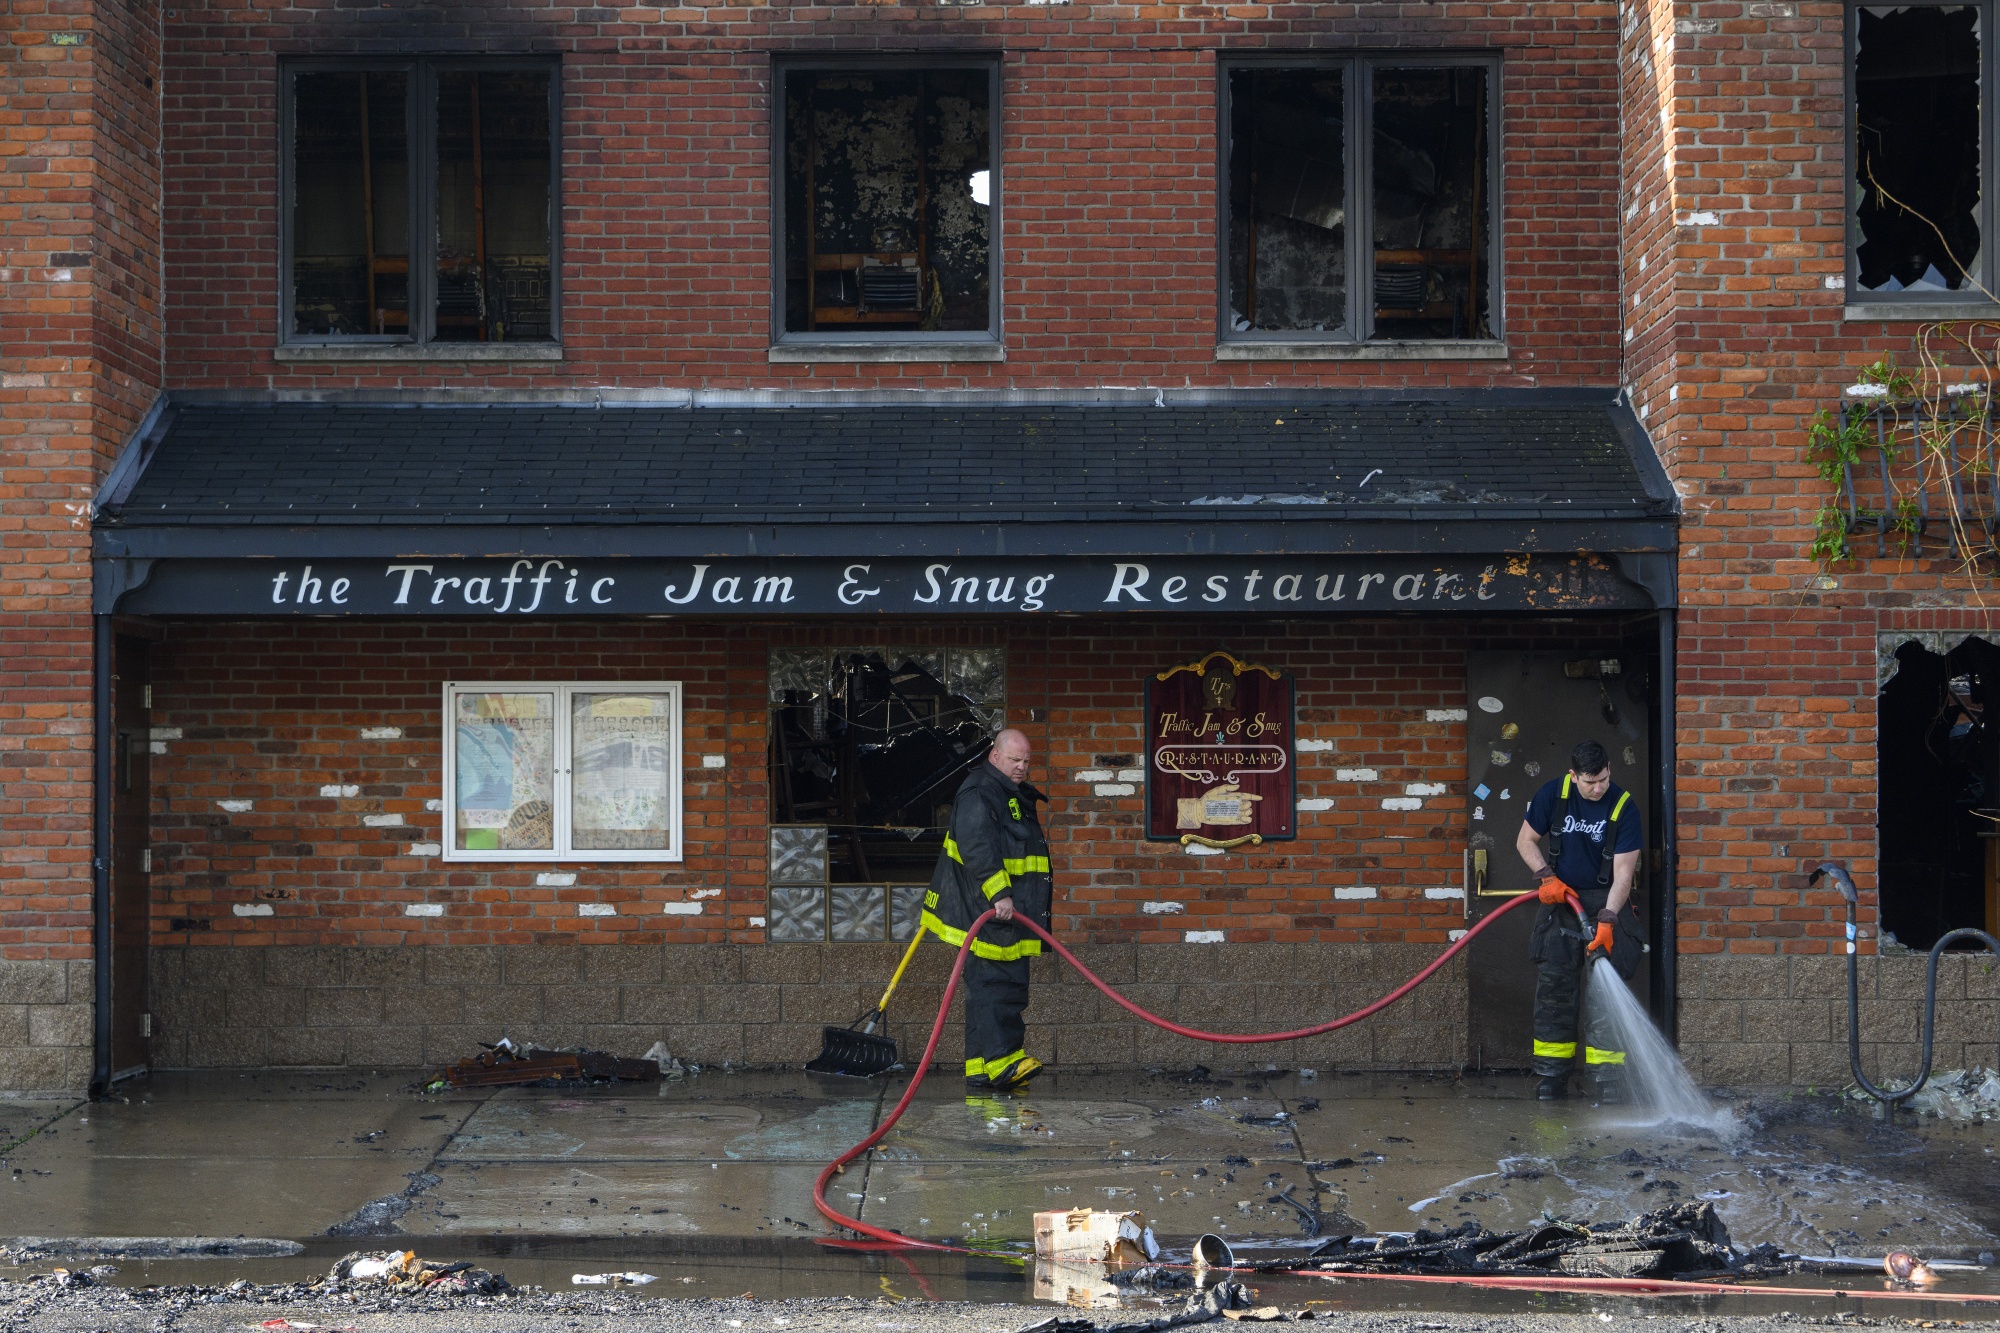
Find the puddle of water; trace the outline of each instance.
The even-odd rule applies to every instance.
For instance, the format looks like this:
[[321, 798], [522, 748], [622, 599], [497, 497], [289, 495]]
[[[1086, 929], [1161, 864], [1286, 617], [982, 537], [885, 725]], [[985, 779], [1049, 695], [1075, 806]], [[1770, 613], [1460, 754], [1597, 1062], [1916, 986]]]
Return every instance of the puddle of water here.
[[1601, 1006], [1626, 1056], [1625, 1071], [1634, 1123], [1688, 1125], [1733, 1138], [1742, 1128], [1728, 1107], [1703, 1093], [1694, 1083], [1679, 1058], [1609, 960], [1600, 956], [1594, 963], [1588, 991], [1589, 1003]]

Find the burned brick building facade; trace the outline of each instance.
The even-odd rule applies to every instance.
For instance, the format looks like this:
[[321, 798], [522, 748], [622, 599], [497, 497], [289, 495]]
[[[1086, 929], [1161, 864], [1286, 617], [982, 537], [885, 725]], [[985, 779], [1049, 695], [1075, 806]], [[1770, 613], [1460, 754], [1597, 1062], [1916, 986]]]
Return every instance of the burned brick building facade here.
[[[1862, 878], [1867, 985], [1893, 989], [1911, 959], [1876, 956], [1877, 911], [1904, 936], [1989, 921], [1993, 872], [1963, 825], [1982, 809], [1984, 575], [1892, 495], [1830, 487], [1808, 454], [1812, 420], [1883, 424], [1922, 394], [1842, 395], [1928, 322], [1991, 311], [1979, 110], [1987, 9], [1790, 4], [703, 6], [612, 10], [525, 4], [160, 6], [31, 3], [3, 56], [0, 578], [0, 1088], [81, 1088], [138, 1068], [432, 1064], [496, 1037], [786, 1063], [869, 1002], [907, 936], [954, 781], [1001, 724], [1027, 732], [1049, 796], [1059, 934], [1154, 1009], [1209, 1026], [1270, 1027], [1351, 1008], [1400, 981], [1527, 879], [1511, 848], [1524, 803], [1583, 733], [1601, 738], [1645, 811], [1646, 996], [1713, 1081], [1808, 1081], [1838, 1073], [1839, 898], [1805, 887], [1809, 862], [1844, 858]], [[1519, 1067], [1528, 1045], [1523, 940], [1496, 938], [1385, 1018], [1278, 1058], [1336, 1068]], [[1200, 1049], [1132, 1025], [1050, 966], [1029, 1042], [1069, 1066], [1193, 1062]], [[1899, 790], [1950, 789], [1881, 844], [1958, 847], [1949, 895], [1922, 866], [1877, 866], [1877, 679], [1900, 662]], [[1910, 734], [1953, 698], [1959, 772]], [[946, 954], [930, 949], [904, 1012], [934, 1005]], [[1920, 234], [1891, 202], [1914, 190], [1943, 226]], [[1971, 28], [1972, 45], [1925, 43], [1910, 23]]]

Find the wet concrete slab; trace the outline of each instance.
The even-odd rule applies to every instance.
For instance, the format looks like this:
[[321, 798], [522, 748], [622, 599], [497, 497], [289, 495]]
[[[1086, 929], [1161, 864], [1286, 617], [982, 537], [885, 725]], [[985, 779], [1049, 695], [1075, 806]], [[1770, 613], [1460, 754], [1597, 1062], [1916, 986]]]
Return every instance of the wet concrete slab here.
[[[1079, 1206], [1143, 1210], [1167, 1244], [1213, 1230], [1237, 1240], [1299, 1245], [1308, 1230], [1280, 1190], [1323, 1213], [1328, 1231], [1384, 1232], [1476, 1222], [1509, 1230], [1548, 1214], [1606, 1221], [1696, 1196], [1712, 1198], [1740, 1241], [1815, 1253], [1877, 1253], [1896, 1244], [1967, 1258], [2000, 1243], [2000, 1129], [1874, 1118], [1837, 1098], [1758, 1098], [1737, 1137], [1635, 1124], [1587, 1101], [1536, 1104], [1530, 1079], [1262, 1074], [1202, 1077], [1050, 1074], [1020, 1097], [968, 1097], [948, 1070], [938, 1073], [877, 1152], [836, 1181], [831, 1198], [872, 1223], [932, 1238], [1025, 1244], [1037, 1209]], [[423, 1094], [413, 1071], [373, 1075], [286, 1073], [157, 1076], [120, 1085], [117, 1098], [80, 1107], [0, 1102], [0, 1121], [41, 1131], [0, 1155], [0, 1209], [10, 1234], [312, 1237], [358, 1217], [390, 1236], [601, 1239], [608, 1244], [758, 1243], [832, 1235], [809, 1199], [818, 1166], [874, 1128], [904, 1082], [825, 1079], [785, 1070], [592, 1089], [512, 1089]]]

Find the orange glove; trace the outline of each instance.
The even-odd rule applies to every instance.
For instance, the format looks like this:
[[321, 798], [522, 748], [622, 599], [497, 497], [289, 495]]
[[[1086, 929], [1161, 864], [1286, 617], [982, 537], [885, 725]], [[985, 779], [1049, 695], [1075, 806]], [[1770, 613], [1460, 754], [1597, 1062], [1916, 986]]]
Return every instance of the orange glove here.
[[1586, 954], [1601, 952], [1608, 956], [1611, 951], [1613, 942], [1613, 926], [1611, 922], [1601, 920], [1597, 923], [1594, 938], [1586, 950]]
[[1540, 883], [1538, 890], [1538, 897], [1541, 902], [1553, 906], [1559, 906], [1565, 903], [1571, 891], [1563, 881], [1551, 875]]

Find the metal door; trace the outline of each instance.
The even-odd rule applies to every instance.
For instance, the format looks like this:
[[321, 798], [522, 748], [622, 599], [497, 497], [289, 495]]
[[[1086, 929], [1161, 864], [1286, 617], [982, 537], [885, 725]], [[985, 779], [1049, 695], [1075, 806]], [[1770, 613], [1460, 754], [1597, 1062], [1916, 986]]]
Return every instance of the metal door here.
[[112, 701], [114, 732], [112, 791], [110, 1006], [111, 1069], [114, 1080], [143, 1070], [150, 1062], [149, 980], [150, 910], [149, 822], [150, 818], [150, 726], [147, 642], [120, 634], [116, 641]]
[[[1642, 814], [1646, 848], [1657, 844], [1652, 807], [1651, 688], [1645, 662], [1629, 655], [1610, 652], [1477, 652], [1468, 654], [1467, 811], [1468, 916], [1475, 920], [1536, 885], [1514, 846], [1530, 799], [1544, 783], [1564, 776], [1573, 746], [1584, 739], [1598, 739], [1610, 754], [1613, 781], [1630, 791]], [[1530, 928], [1537, 908], [1521, 908], [1481, 935], [1469, 951], [1469, 1050], [1475, 1068], [1527, 1068], [1531, 1058], [1534, 973], [1528, 958]], [[1646, 922], [1647, 858], [1643, 858], [1632, 901], [1639, 919]], [[1632, 983], [1637, 995], [1648, 995], [1650, 953]]]

